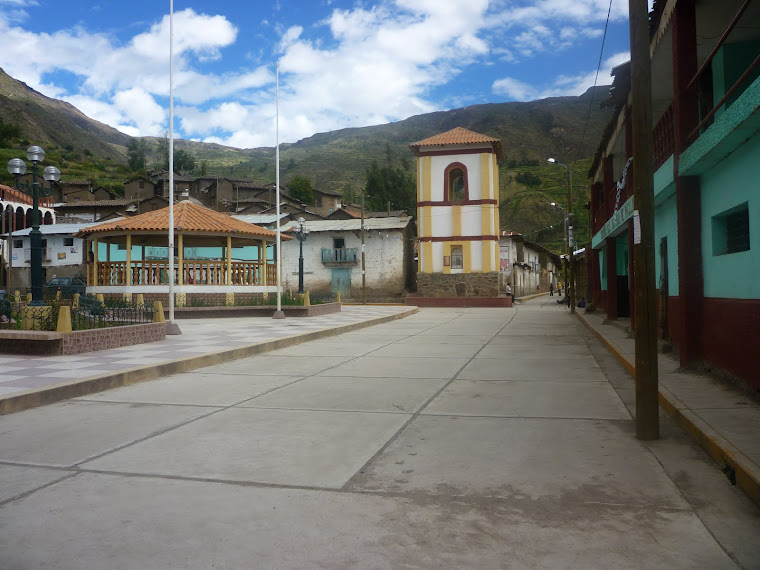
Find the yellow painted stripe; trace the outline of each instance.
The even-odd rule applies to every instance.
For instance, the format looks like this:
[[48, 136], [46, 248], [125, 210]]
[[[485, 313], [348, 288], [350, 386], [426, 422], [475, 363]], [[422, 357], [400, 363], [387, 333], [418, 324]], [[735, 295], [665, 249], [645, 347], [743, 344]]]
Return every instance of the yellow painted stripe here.
[[491, 157], [494, 156], [490, 153], [485, 153], [480, 155], [481, 159], [481, 199], [491, 199], [493, 196], [491, 184], [491, 178], [490, 174], [491, 168]]
[[432, 201], [432, 186], [431, 179], [432, 157], [428, 156], [422, 158], [422, 168], [423, 190], [423, 201], [429, 202]]
[[423, 242], [423, 251], [424, 273], [433, 273], [433, 242]]
[[493, 259], [493, 251], [492, 246], [493, 242], [487, 240], [482, 242], [482, 256], [483, 272], [489, 272], [493, 271], [493, 267], [492, 263]]
[[471, 241], [467, 241], [462, 244], [463, 250], [463, 273], [472, 273], [472, 248], [471, 250], [472, 243]]
[[452, 206], [452, 236], [462, 236], [462, 207], [457, 205]]

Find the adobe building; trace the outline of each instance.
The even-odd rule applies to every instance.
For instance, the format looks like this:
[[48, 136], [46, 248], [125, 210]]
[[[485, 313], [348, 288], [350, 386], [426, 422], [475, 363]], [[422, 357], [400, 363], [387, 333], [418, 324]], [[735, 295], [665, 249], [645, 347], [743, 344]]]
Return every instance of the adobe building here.
[[507, 301], [499, 287], [499, 228], [498, 161], [503, 158], [503, 148], [500, 140], [459, 127], [409, 145], [417, 157], [418, 257], [417, 296], [409, 302], [444, 306], [507, 306]]

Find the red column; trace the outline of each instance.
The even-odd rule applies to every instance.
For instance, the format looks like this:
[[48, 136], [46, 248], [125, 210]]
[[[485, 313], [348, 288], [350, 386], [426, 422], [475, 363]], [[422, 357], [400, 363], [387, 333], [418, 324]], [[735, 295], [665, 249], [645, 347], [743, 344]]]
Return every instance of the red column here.
[[672, 18], [674, 100], [673, 104], [675, 153], [674, 160], [674, 175], [676, 187], [678, 242], [679, 310], [672, 325], [677, 331], [681, 366], [685, 366], [700, 359], [700, 333], [702, 326], [703, 280], [701, 230], [701, 198], [698, 178], [685, 178], [678, 175], [680, 155], [688, 146], [687, 136], [698, 123], [698, 109], [696, 84], [687, 90], [687, 86], [697, 72], [697, 48], [695, 0], [680, 0]]
[[635, 315], [635, 286], [633, 277], [634, 273], [634, 253], [633, 230], [633, 219], [629, 219], [627, 223], [628, 231], [628, 249], [629, 255], [628, 259], [629, 303], [629, 307], [631, 322], [631, 329], [636, 330]]
[[610, 319], [617, 319], [617, 289], [616, 254], [616, 237], [605, 239], [606, 248], [607, 268], [607, 317]]

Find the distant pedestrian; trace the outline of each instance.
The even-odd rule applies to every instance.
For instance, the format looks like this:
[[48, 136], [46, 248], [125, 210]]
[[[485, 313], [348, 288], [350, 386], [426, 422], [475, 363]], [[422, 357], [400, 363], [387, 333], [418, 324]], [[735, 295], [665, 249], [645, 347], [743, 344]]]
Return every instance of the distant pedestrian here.
[[561, 298], [562, 295], [562, 281], [558, 282], [558, 294]]
[[515, 298], [513, 292], [512, 294], [512, 289], [510, 284], [509, 281], [506, 285], [506, 295], [512, 298], [512, 302], [514, 305]]
[[550, 296], [553, 296], [554, 286], [552, 281], [549, 286]]

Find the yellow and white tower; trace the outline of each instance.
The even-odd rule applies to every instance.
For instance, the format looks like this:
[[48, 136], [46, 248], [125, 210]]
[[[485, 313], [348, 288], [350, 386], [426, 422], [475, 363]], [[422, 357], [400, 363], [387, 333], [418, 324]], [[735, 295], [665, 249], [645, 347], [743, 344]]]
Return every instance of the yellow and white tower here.
[[500, 140], [459, 127], [409, 145], [417, 156], [417, 195], [419, 258], [417, 282], [418, 294], [424, 297], [497, 297], [499, 293], [499, 198], [498, 161], [503, 158], [503, 148]]

